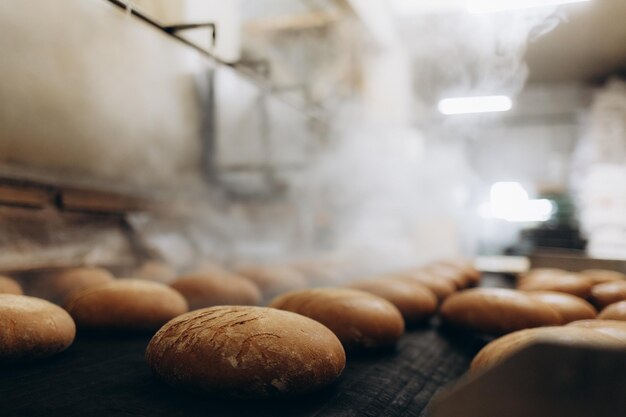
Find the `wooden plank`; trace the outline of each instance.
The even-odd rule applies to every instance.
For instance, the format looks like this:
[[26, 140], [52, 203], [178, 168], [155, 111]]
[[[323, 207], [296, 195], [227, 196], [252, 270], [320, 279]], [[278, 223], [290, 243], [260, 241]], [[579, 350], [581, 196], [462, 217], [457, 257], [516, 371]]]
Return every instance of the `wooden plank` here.
[[142, 198], [113, 193], [80, 189], [65, 189], [61, 190], [60, 197], [61, 208], [68, 210], [93, 212], [102, 213], [122, 213], [148, 210], [153, 204], [147, 200]]
[[10, 184], [2, 183], [0, 181], [0, 203], [4, 204], [40, 208], [52, 202], [53, 198], [53, 192], [48, 188], [29, 185]]

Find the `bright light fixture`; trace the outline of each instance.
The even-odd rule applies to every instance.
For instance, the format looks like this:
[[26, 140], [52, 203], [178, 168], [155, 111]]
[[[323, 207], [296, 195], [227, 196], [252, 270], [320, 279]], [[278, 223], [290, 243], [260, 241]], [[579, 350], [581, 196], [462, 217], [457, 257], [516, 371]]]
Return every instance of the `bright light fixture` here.
[[551, 216], [554, 210], [553, 204], [550, 200], [544, 199], [529, 199], [527, 192], [521, 184], [517, 182], [497, 182], [492, 185], [490, 195], [490, 201], [479, 206], [479, 215], [484, 218], [489, 218], [505, 220], [511, 222], [536, 222], [547, 221]]
[[501, 112], [510, 110], [512, 107], [512, 102], [509, 97], [500, 95], [494, 96], [480, 96], [470, 97], [448, 98], [440, 100], [438, 104], [438, 108], [441, 113], [447, 115], [474, 113]]
[[466, 9], [472, 13], [486, 13], [503, 11], [508, 10], [515, 10], [539, 7], [555, 6], [565, 4], [578, 3], [592, 1], [590, 0], [467, 0]]

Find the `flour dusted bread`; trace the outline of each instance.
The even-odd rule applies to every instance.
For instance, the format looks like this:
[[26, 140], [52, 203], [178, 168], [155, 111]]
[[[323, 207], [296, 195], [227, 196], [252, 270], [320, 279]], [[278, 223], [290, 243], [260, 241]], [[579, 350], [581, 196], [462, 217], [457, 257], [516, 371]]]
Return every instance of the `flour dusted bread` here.
[[544, 291], [538, 291], [536, 292], [529, 292], [528, 295], [532, 298], [547, 304], [559, 312], [562, 318], [561, 324], [565, 324], [571, 322], [579, 320], [592, 319], [596, 317], [597, 311], [590, 303], [578, 297], [569, 294], [556, 292]]
[[80, 267], [74, 268], [66, 269], [49, 274], [33, 278], [28, 288], [28, 294], [38, 297], [43, 298], [58, 304], [62, 305], [66, 299], [72, 292], [81, 290], [113, 281], [114, 279], [113, 275], [105, 269], [96, 267]]
[[64, 350], [71, 345], [74, 339], [76, 330], [74, 322], [68, 313], [61, 308], [45, 300], [21, 295], [5, 294], [0, 294], [0, 363], [6, 363], [15, 361], [36, 359], [51, 356]]
[[592, 302], [601, 310], [611, 304], [621, 301], [626, 300], [626, 281], [614, 281], [612, 282], [608, 282], [596, 285], [592, 288], [591, 295]]
[[400, 312], [395, 306], [383, 298], [358, 290], [338, 288], [321, 288], [315, 289], [295, 291], [284, 294], [276, 298], [270, 303], [271, 307], [294, 312], [311, 318], [325, 325], [335, 333], [346, 349], [372, 349], [393, 346], [404, 332], [404, 321]]
[[524, 291], [553, 291], [567, 293], [585, 299], [590, 296], [593, 283], [591, 279], [581, 274], [568, 273], [566, 274], [544, 275], [532, 275], [525, 278], [518, 283], [518, 289]]
[[525, 293], [513, 290], [497, 288], [477, 288], [459, 292], [447, 298], [441, 307], [441, 316], [448, 323], [481, 332], [495, 334], [500, 334], [533, 327], [556, 325], [561, 324], [562, 318], [558, 312], [547, 304], [532, 298]]
[[626, 281], [626, 275], [620, 272], [610, 270], [598, 269], [589, 269], [580, 272], [580, 274], [585, 276], [591, 279], [594, 285], [603, 283], [607, 282], [620, 281]]
[[255, 283], [261, 291], [264, 298], [270, 298], [283, 292], [303, 288], [307, 286], [307, 282], [304, 275], [294, 268], [282, 265], [260, 265], [256, 266], [247, 266], [236, 269], [235, 273], [244, 277]]
[[72, 293], [65, 304], [65, 308], [71, 315], [79, 328], [86, 328], [120, 330], [155, 330], [171, 319], [188, 311], [188, 306], [183, 296], [176, 291], [163, 284], [137, 279], [120, 279], [94, 287]]
[[23, 290], [20, 284], [16, 281], [11, 278], [4, 276], [0, 276], [0, 294], [6, 294], [21, 295], [23, 294]]
[[621, 301], [616, 303], [611, 304], [604, 309], [598, 316], [598, 319], [607, 320], [613, 320], [626, 321], [626, 301]]
[[475, 371], [488, 368], [502, 361], [514, 353], [531, 344], [541, 342], [547, 342], [564, 343], [570, 345], [613, 347], [626, 348], [626, 342], [620, 338], [588, 328], [565, 326], [559, 327], [550, 327], [527, 329], [508, 334], [493, 341], [487, 345], [476, 355], [471, 364], [471, 370]]
[[218, 305], [256, 305], [260, 303], [262, 296], [260, 291], [256, 285], [250, 281], [244, 278], [231, 273], [215, 271], [207, 271], [188, 274], [176, 279], [170, 286], [182, 294], [185, 298], [191, 310]]
[[294, 313], [269, 308], [240, 306], [219, 306], [194, 311], [175, 318], [162, 327], [151, 340], [146, 351], [146, 359], [154, 373], [169, 384], [212, 395], [257, 398], [294, 396], [317, 390], [335, 381], [344, 370], [346, 358], [341, 343], [330, 330], [318, 322]]
[[394, 305], [401, 313], [404, 319], [407, 324], [414, 324], [423, 321], [431, 316], [436, 312], [437, 306], [437, 297], [425, 286], [417, 282], [405, 280], [396, 280], [392, 278], [378, 278], [372, 279], [354, 281], [347, 286], [350, 288], [361, 290], [373, 294], [385, 299]]

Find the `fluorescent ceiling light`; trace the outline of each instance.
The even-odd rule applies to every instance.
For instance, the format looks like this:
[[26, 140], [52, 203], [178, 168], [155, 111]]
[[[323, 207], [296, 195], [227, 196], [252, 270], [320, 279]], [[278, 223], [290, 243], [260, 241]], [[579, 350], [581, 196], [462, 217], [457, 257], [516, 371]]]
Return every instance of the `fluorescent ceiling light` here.
[[486, 96], [464, 97], [442, 99], [438, 104], [438, 108], [441, 113], [447, 115], [474, 113], [501, 112], [510, 110], [512, 107], [512, 102], [509, 97], [500, 95], [494, 96]]
[[592, 1], [590, 0], [467, 0], [466, 8], [469, 12], [476, 13], [486, 13], [503, 11], [508, 10], [516, 10], [529, 8], [553, 6], [565, 4], [578, 3]]

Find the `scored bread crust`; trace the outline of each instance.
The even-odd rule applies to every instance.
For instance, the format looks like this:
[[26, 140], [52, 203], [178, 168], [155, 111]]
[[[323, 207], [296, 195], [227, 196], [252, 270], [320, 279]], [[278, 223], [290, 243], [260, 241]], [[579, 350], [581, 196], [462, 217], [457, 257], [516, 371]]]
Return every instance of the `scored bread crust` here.
[[335, 333], [346, 349], [373, 349], [394, 346], [404, 332], [404, 321], [400, 312], [394, 305], [382, 298], [359, 290], [339, 288], [319, 288], [314, 289], [295, 291], [284, 294], [276, 298], [270, 303], [270, 307], [294, 312], [311, 318], [325, 325]]
[[51, 356], [64, 350], [71, 345], [75, 337], [76, 329], [74, 322], [68, 313], [60, 307], [49, 302], [38, 298], [20, 295], [0, 294], [0, 362], [41, 358]]
[[78, 328], [93, 328], [123, 330], [152, 330], [157, 329], [169, 320], [188, 311], [188, 306], [183, 296], [176, 291], [163, 284], [149, 281], [134, 279], [119, 279], [109, 283], [72, 293], [65, 304], [65, 308], [74, 319]]
[[523, 292], [499, 288], [476, 288], [459, 292], [447, 298], [440, 309], [442, 318], [447, 322], [454, 325], [464, 327], [481, 332], [493, 334], [500, 334], [533, 327], [559, 325], [562, 321], [561, 315], [554, 309], [548, 305], [532, 298]]
[[153, 372], [168, 383], [209, 394], [236, 397], [277, 397], [302, 394], [316, 390], [331, 383], [339, 377], [345, 366], [345, 353], [339, 340], [330, 330], [318, 322], [294, 313], [263, 307], [239, 306], [218, 306], [194, 311], [175, 318], [162, 327], [151, 340], [146, 351], [146, 359]]
[[385, 299], [394, 305], [401, 313], [406, 323], [418, 323], [431, 316], [436, 312], [438, 301], [434, 293], [425, 286], [415, 281], [401, 280], [390, 278], [379, 278], [377, 279], [358, 280], [348, 284], [349, 288], [360, 290], [373, 294]]

